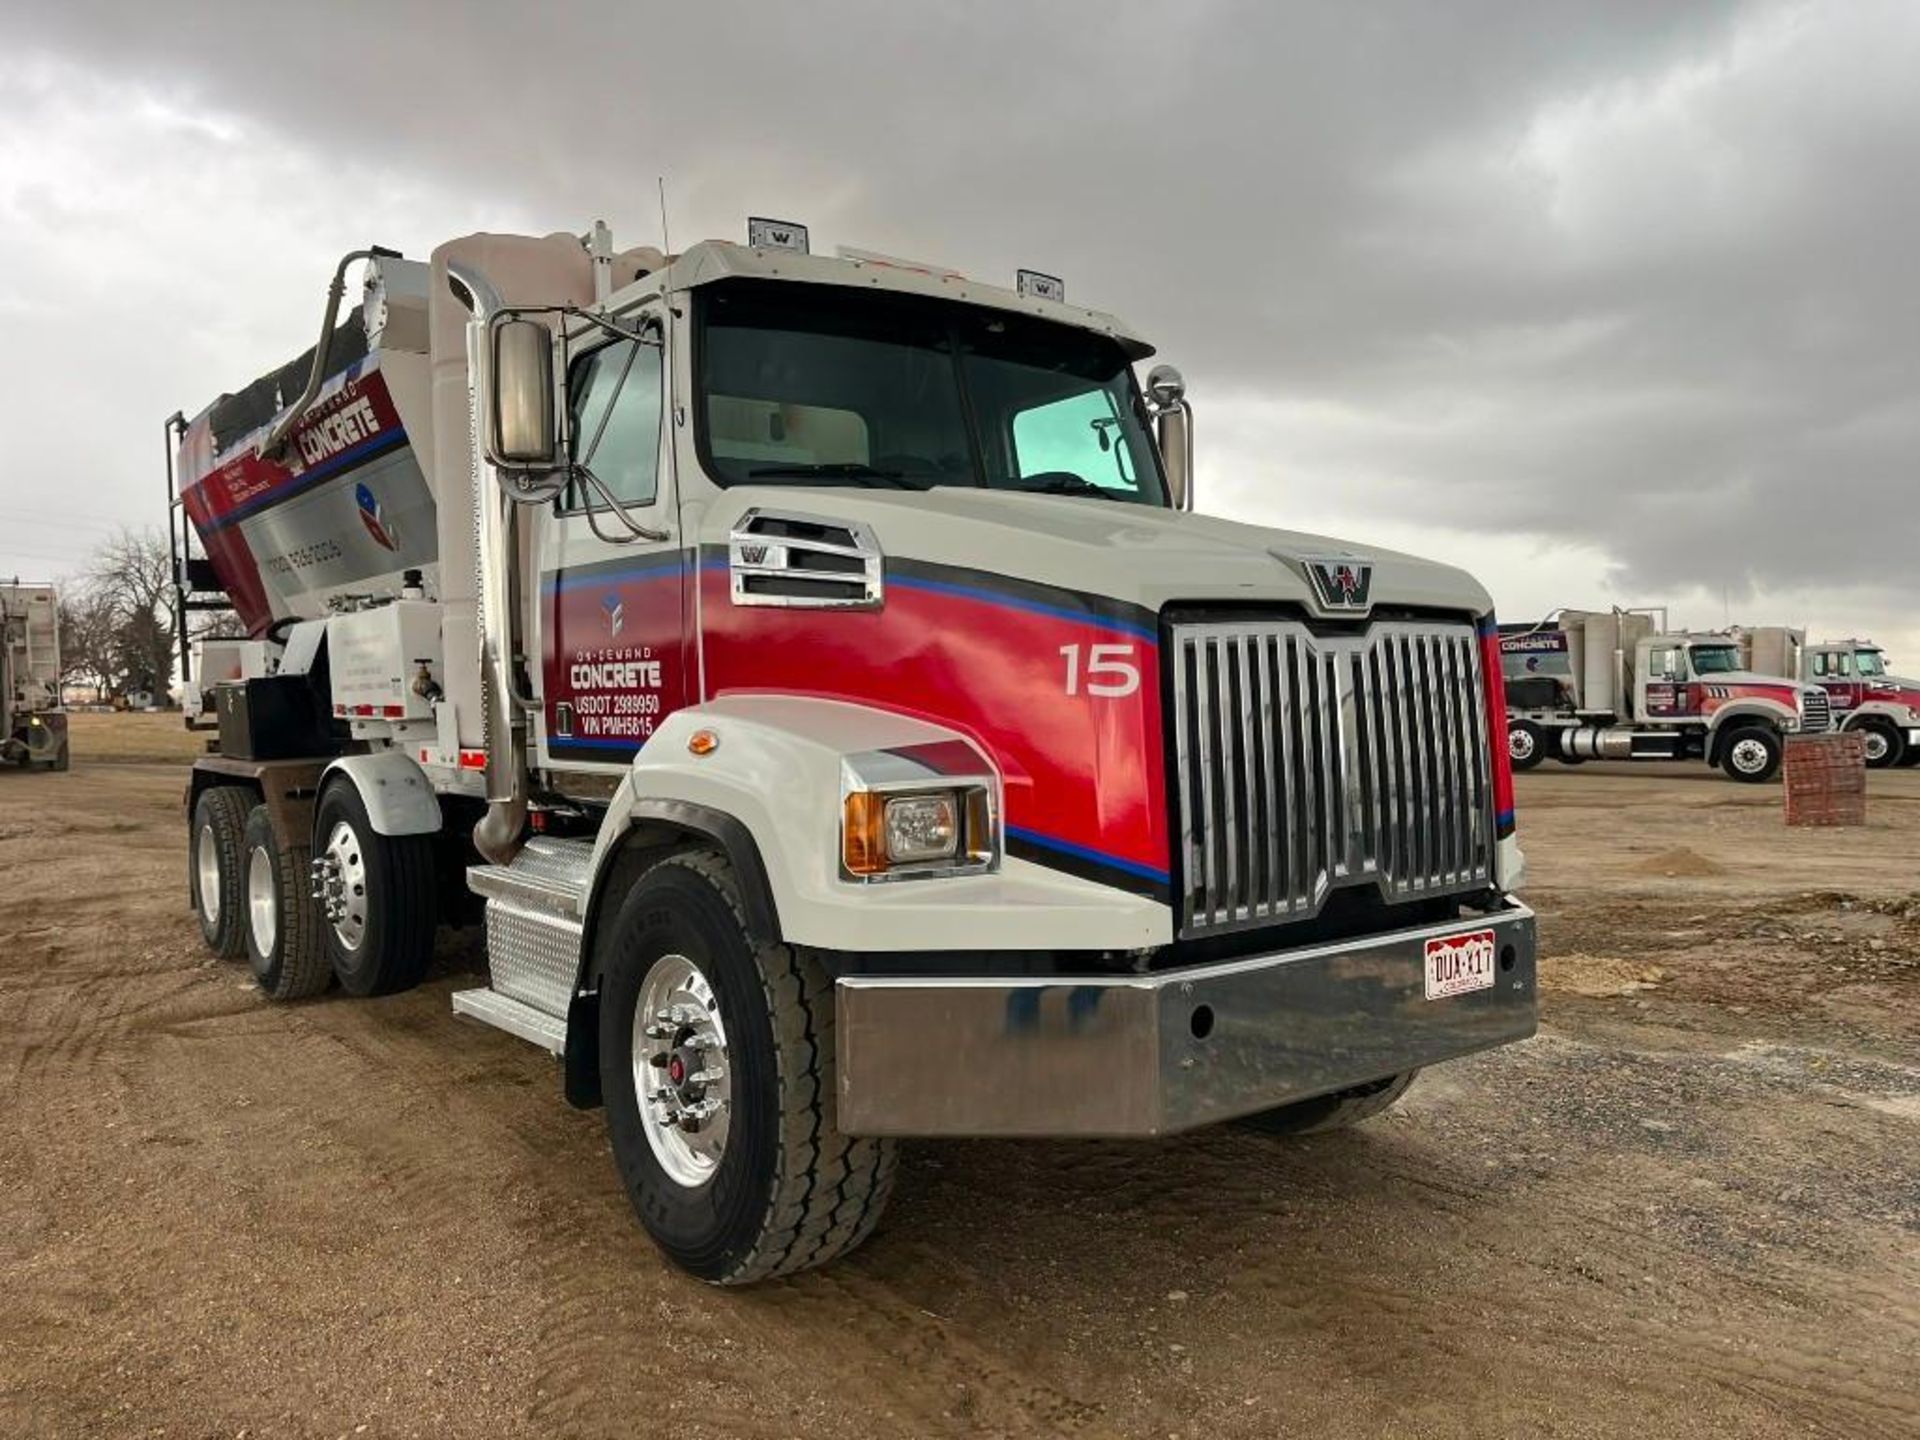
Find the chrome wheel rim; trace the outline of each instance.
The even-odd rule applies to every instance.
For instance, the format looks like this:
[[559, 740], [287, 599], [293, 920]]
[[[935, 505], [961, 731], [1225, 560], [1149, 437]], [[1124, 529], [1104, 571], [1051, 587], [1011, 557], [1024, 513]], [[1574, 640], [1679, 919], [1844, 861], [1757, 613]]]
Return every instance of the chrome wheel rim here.
[[256, 954], [263, 959], [271, 957], [277, 942], [278, 918], [278, 887], [273, 870], [272, 857], [264, 847], [257, 847], [250, 853], [247, 878], [249, 921]]
[[212, 824], [208, 823], [201, 827], [196, 840], [195, 853], [200, 910], [203, 920], [210, 926], [218, 924], [221, 901], [221, 887], [218, 848]]
[[1874, 727], [1864, 731], [1864, 758], [1872, 763], [1884, 760], [1890, 748], [1886, 734]]
[[1508, 739], [1510, 759], [1523, 762], [1531, 758], [1535, 752], [1536, 742], [1534, 735], [1529, 731], [1515, 728], [1509, 731]]
[[1743, 774], [1757, 774], [1765, 768], [1769, 758], [1768, 746], [1756, 739], [1747, 738], [1737, 741], [1729, 752], [1732, 765]]
[[682, 1187], [697, 1188], [711, 1179], [723, 1158], [729, 1129], [731, 1102], [731, 1070], [724, 1023], [712, 987], [697, 965], [685, 956], [671, 953], [656, 960], [641, 985], [634, 1012], [632, 1051], [633, 1079], [643, 1128], [653, 1155], [670, 1178]]
[[369, 911], [364, 847], [350, 824], [343, 820], [337, 822], [330, 833], [324, 859], [324, 907], [335, 935], [346, 950], [357, 951], [365, 936]]

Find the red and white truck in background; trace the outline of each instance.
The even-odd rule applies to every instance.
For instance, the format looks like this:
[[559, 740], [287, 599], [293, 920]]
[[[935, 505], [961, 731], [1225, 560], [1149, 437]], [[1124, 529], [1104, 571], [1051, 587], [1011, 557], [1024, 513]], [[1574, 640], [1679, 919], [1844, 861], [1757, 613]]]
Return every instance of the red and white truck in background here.
[[[1390, 1105], [1420, 1068], [1534, 1032], [1534, 918], [1510, 893], [1519, 879], [1497, 634], [1487, 592], [1462, 572], [1415, 558], [1192, 514], [1191, 411], [1169, 366], [1135, 380], [1151, 347], [1117, 318], [1066, 303], [1059, 280], [1023, 271], [1014, 289], [863, 252], [811, 255], [803, 227], [754, 220], [747, 243], [614, 251], [609, 235], [466, 236], [418, 263], [375, 248], [341, 261], [316, 350], [186, 420], [174, 418], [181, 504], [238, 614], [275, 651], [270, 673], [217, 687], [218, 751], [195, 763], [188, 796], [191, 896], [210, 947], [249, 961], [270, 996], [382, 995], [423, 979], [438, 923], [463, 921], [483, 899], [490, 983], [451, 995], [453, 1010], [552, 1050], [573, 1104], [604, 1105], [615, 1159], [643, 1225], [676, 1263], [713, 1282], [740, 1283], [823, 1263], [859, 1243], [879, 1218], [901, 1136], [1152, 1136], [1235, 1119], [1276, 1134], [1345, 1124]], [[368, 273], [359, 315], [335, 328], [353, 263]]]
[[61, 705], [61, 670], [58, 597], [53, 585], [24, 584], [0, 582], [0, 761], [64, 771], [70, 766], [67, 718]]
[[1737, 780], [1756, 783], [1771, 780], [1779, 768], [1787, 735], [1825, 732], [1831, 724], [1830, 702], [1823, 688], [1747, 669], [1738, 638], [1730, 634], [1669, 632], [1662, 610], [1581, 611], [1568, 609], [1535, 625], [1503, 625], [1500, 643], [1506, 690], [1509, 755], [1514, 769], [1526, 770], [1549, 758], [1577, 764], [1590, 759], [1703, 760]]
[[1758, 673], [1793, 677], [1821, 687], [1829, 698], [1837, 727], [1862, 734], [1867, 767], [1879, 769], [1920, 764], [1920, 681], [1890, 674], [1883, 649], [1869, 641], [1850, 639], [1807, 644], [1802, 630], [1775, 625], [1735, 631], [1747, 665]]

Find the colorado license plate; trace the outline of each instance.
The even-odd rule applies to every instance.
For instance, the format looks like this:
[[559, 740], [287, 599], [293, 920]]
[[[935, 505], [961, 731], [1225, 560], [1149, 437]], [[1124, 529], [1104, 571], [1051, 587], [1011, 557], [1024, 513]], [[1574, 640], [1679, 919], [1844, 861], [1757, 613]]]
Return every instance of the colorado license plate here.
[[1425, 995], [1428, 1000], [1454, 996], [1491, 987], [1494, 983], [1497, 949], [1494, 930], [1485, 930], [1429, 940], [1425, 943]]

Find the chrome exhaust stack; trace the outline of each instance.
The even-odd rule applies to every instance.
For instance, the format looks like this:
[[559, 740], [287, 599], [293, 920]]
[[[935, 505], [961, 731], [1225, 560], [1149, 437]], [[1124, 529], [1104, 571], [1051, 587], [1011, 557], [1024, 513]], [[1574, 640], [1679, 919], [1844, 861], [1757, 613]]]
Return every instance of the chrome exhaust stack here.
[[524, 710], [516, 695], [512, 668], [518, 648], [514, 585], [515, 511], [488, 459], [482, 416], [489, 359], [488, 320], [503, 304], [497, 289], [476, 268], [449, 261], [447, 273], [473, 315], [467, 326], [471, 454], [482, 718], [487, 810], [471, 834], [476, 849], [492, 864], [509, 865], [523, 842], [529, 791]]

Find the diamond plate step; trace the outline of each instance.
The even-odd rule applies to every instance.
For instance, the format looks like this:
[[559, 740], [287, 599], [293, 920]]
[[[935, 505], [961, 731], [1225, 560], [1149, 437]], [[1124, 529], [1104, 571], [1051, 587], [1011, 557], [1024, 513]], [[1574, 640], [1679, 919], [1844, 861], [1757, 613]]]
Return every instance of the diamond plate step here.
[[593, 842], [539, 837], [528, 840], [509, 866], [483, 865], [468, 868], [468, 888], [480, 895], [514, 902], [523, 907], [578, 919], [583, 914], [587, 897]]
[[486, 932], [492, 992], [563, 1024], [569, 1008], [578, 969], [592, 850], [591, 841], [535, 837], [526, 843], [508, 866], [475, 866], [467, 872], [471, 890], [486, 897]]
[[454, 1011], [543, 1047], [556, 1056], [564, 1055], [566, 1034], [565, 1022], [490, 989], [480, 988], [454, 992], [451, 998]]

